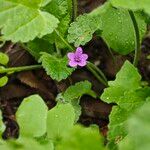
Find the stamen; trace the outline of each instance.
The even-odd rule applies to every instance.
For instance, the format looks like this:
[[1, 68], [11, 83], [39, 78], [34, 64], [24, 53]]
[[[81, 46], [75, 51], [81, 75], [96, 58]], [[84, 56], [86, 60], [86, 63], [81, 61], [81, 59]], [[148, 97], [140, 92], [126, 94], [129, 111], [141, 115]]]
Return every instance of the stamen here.
[[81, 61], [81, 57], [79, 56], [75, 56], [75, 58], [74, 58], [76, 62], [80, 62]]

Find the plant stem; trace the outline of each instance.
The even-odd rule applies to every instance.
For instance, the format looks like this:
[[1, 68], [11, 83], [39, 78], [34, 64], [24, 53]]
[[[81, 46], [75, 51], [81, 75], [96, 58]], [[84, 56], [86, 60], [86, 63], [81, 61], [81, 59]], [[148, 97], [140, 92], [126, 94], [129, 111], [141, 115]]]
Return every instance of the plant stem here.
[[11, 73], [24, 71], [36, 69], [38, 69], [42, 68], [42, 65], [32, 65], [30, 66], [15, 67], [7, 68], [0, 69], [0, 73], [2, 74], [5, 73]]
[[87, 64], [86, 68], [96, 77], [98, 81], [99, 81], [107, 87], [108, 85], [97, 73], [91, 66]]
[[90, 68], [93, 68], [103, 79], [108, 86], [108, 82], [106, 76], [104, 74], [97, 66], [90, 62], [88, 62], [88, 65], [92, 67]]
[[58, 47], [56, 42], [55, 40], [55, 45], [56, 51], [59, 56], [61, 56], [61, 51]]
[[72, 0], [73, 4], [73, 20], [74, 22], [77, 17], [78, 13], [78, 4], [77, 0]]
[[56, 33], [59, 37], [69, 49], [73, 51], [74, 49], [62, 36], [56, 28], [55, 31]]
[[139, 57], [140, 59], [141, 49], [140, 36], [140, 32], [138, 27], [138, 23], [137, 22], [134, 14], [133, 11], [129, 10], [129, 12], [131, 19], [132, 20], [135, 32], [135, 52], [134, 61], [133, 62], [134, 66], [137, 66], [138, 65]]

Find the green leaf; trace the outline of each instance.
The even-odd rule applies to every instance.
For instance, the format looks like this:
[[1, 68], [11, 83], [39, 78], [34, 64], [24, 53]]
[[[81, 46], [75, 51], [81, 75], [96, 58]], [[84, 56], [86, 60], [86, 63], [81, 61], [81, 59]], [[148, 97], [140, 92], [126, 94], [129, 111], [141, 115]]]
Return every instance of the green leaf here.
[[[126, 124], [123, 122], [127, 122], [126, 121], [133, 112], [133, 111], [141, 106], [145, 103], [147, 97], [150, 96], [150, 88], [144, 88], [139, 90], [127, 92], [123, 96], [119, 98], [119, 106], [115, 106], [113, 109], [109, 118], [110, 118], [109, 131], [109, 135], [108, 137], [111, 141], [115, 136], [115, 140], [118, 137], [124, 137], [125, 133], [126, 133], [125, 128], [126, 130]], [[120, 127], [120, 131], [119, 129]]]
[[72, 100], [70, 104], [73, 106], [75, 114], [75, 121], [73, 122], [77, 123], [78, 119], [79, 121], [80, 116], [82, 113], [82, 109], [79, 103], [79, 100]]
[[9, 57], [5, 54], [1, 52], [0, 53], [0, 64], [4, 65], [8, 65], [7, 64], [9, 61]]
[[45, 6], [51, 2], [53, 0], [42, 0], [42, 2], [40, 6], [44, 7]]
[[127, 127], [127, 121], [130, 116], [134, 111], [145, 103], [147, 97], [150, 96], [150, 88], [145, 88], [143, 89], [134, 91], [126, 92], [123, 97], [120, 97], [119, 104], [119, 106], [117, 106], [113, 107], [112, 111], [109, 117], [110, 122], [108, 127], [109, 127], [108, 137], [109, 143], [110, 141], [109, 145], [113, 143], [117, 144], [118, 143], [127, 135], [126, 125]]
[[77, 84], [71, 86], [63, 93], [58, 94], [57, 98], [55, 99], [58, 101], [64, 103], [64, 102], [66, 103], [70, 103], [73, 107], [75, 111], [75, 118], [76, 116], [75, 122], [77, 122], [81, 114], [81, 106], [79, 105], [80, 101], [79, 101], [81, 97], [85, 94], [92, 95], [90, 96], [96, 97], [96, 93], [95, 95], [94, 91], [91, 90], [92, 86], [90, 82], [88, 81], [83, 81], [76, 83]]
[[5, 129], [5, 125], [4, 125], [2, 116], [2, 112], [0, 110], [0, 141], [2, 137], [1, 137]]
[[137, 11], [138, 10], [143, 10], [148, 14], [150, 15], [150, 1], [148, 0], [141, 0], [143, 1], [135, 0], [111, 0], [112, 5], [116, 7], [120, 7], [133, 10]]
[[74, 68], [70, 68], [66, 65], [68, 65], [68, 59], [66, 57], [62, 58], [58, 58], [53, 55], [51, 55], [47, 53], [42, 53], [42, 55], [40, 59], [39, 58], [39, 62], [41, 62], [48, 75], [50, 75], [51, 78], [55, 80], [60, 81], [67, 78], [74, 70]]
[[[0, 149], [5, 150], [10, 150], [10, 148], [8, 144], [0, 144]], [[12, 148], [11, 146], [11, 149], [12, 150], [15, 150], [13, 149]]]
[[150, 60], [150, 55], [148, 55], [147, 58], [148, 59]]
[[74, 124], [75, 116], [74, 109], [71, 104], [56, 104], [58, 105], [53, 108], [54, 109], [49, 110], [47, 120], [47, 132], [48, 138], [53, 139], [51, 140], [56, 140], [61, 138], [66, 134], [68, 133], [71, 128], [72, 128]]
[[[150, 102], [146, 102], [141, 108], [137, 110], [135, 114], [129, 119], [128, 124], [128, 135], [124, 140], [119, 143], [119, 149], [122, 150], [149, 150], [150, 146], [150, 117], [149, 119], [150, 113]], [[126, 145], [129, 144], [132, 143], [131, 145]]]
[[[117, 145], [119, 150], [134, 150], [134, 146], [131, 140], [130, 140], [130, 138], [128, 138], [128, 135], [123, 140], [119, 142], [119, 144]], [[119, 146], [118, 145], [119, 145]]]
[[[58, 18], [60, 22], [58, 26], [57, 30], [61, 36], [65, 39], [66, 39], [67, 31], [72, 18], [71, 19], [72, 13], [72, 0], [52, 0], [52, 2], [43, 9], [57, 17]], [[63, 49], [66, 48], [66, 45], [62, 42], [60, 38], [56, 33], [55, 31], [53, 34], [50, 34], [44, 37], [53, 44], [54, 43], [56, 44], [57, 48]]]
[[76, 84], [71, 86], [67, 89], [63, 95], [64, 99], [66, 102], [70, 102], [75, 99], [78, 99], [85, 94], [88, 94], [91, 90], [92, 86], [90, 82], [88, 81], [83, 81], [76, 83]]
[[43, 39], [45, 38], [40, 39], [36, 38], [36, 39], [27, 43], [28, 51], [31, 55], [35, 57], [36, 61], [37, 60], [40, 58], [41, 54], [39, 53], [43, 52], [46, 52], [51, 54], [54, 53], [54, 45], [50, 44], [50, 42], [46, 40]]
[[102, 22], [101, 21], [100, 16], [93, 16], [91, 17], [90, 15], [86, 14], [79, 16], [76, 20], [75, 22], [71, 23], [71, 25], [68, 31], [69, 35], [68, 33], [68, 40], [70, 43], [74, 43], [75, 47], [77, 47], [81, 45], [84, 45], [92, 39], [93, 35], [97, 30], [101, 30], [102, 26]]
[[35, 139], [30, 137], [22, 137], [16, 140], [13, 139], [6, 142], [1, 145], [0, 144], [0, 149], [7, 150], [32, 150], [30, 149], [39, 150], [46, 150], [46, 149], [50, 150], [54, 150], [54, 147], [52, 141], [48, 140], [50, 141], [46, 141], [46, 139], [44, 143], [41, 143]]
[[119, 86], [123, 87], [124, 90], [132, 90], [130, 89], [134, 90], [139, 89], [141, 85], [141, 76], [138, 71], [137, 68], [136, 68], [128, 61], [126, 61], [119, 72], [117, 73], [115, 81], [111, 81], [109, 82], [109, 86], [114, 86], [121, 87]]
[[[60, 19], [60, 23], [57, 29], [60, 35], [67, 41], [67, 35], [68, 31], [67, 33], [69, 27], [70, 21], [71, 23], [71, 18], [70, 14], [66, 14], [63, 18]], [[55, 34], [55, 41], [56, 45], [58, 48], [62, 48], [62, 49], [66, 48], [68, 52], [68, 49], [66, 45], [65, 45], [63, 41], [61, 41], [61, 39], [59, 35], [57, 34]]]
[[26, 6], [33, 8], [38, 8], [42, 1], [43, 0], [34, 0], [30, 1], [26, 0], [19, 1], [21, 0], [5, 0], [8, 1], [15, 3], [19, 3]]
[[[19, 41], [23, 42], [27, 42], [34, 39], [36, 37], [41, 37], [47, 34], [49, 34], [53, 32], [55, 28], [57, 28], [59, 22], [58, 19], [49, 13], [42, 11], [37, 7], [36, 6], [36, 4], [39, 5], [41, 4], [41, 0], [35, 1], [35, 0], [31, 2], [26, 0], [21, 1], [15, 0], [17, 1], [12, 0], [10, 1], [4, 0], [0, 0], [0, 26], [3, 37], [2, 35], [3, 40], [11, 40], [14, 42], [19, 42]], [[32, 9], [34, 8], [31, 7], [35, 5], [36, 8]]]
[[[124, 55], [128, 54], [134, 50], [135, 48], [135, 32], [134, 28], [133, 23], [130, 16], [128, 11], [124, 9], [119, 8], [119, 9], [114, 8], [108, 3], [106, 3], [103, 7], [97, 8], [97, 14], [99, 11], [99, 16], [101, 17], [103, 25], [102, 32], [97, 32], [104, 40], [110, 48], [112, 48], [114, 51]], [[135, 13], [135, 15], [138, 25], [140, 32], [140, 37], [141, 41], [146, 32], [146, 24], [144, 20], [140, 14], [139, 13]]]
[[115, 148], [114, 145], [120, 142], [127, 134], [126, 128], [127, 120], [134, 111], [136, 109], [143, 105], [146, 100], [146, 98], [150, 96], [150, 88], [148, 87], [142, 88], [141, 85], [141, 77], [137, 70], [132, 64], [127, 61], [126, 61], [120, 71], [117, 73], [115, 81], [108, 82], [110, 87], [109, 87], [104, 90], [104, 92], [101, 97], [102, 100], [108, 103], [115, 103], [119, 105], [114, 107], [113, 107], [112, 111], [109, 117], [110, 122], [109, 125], [109, 129], [108, 136], [109, 144], [108, 144], [111, 149]]
[[112, 102], [118, 103], [120, 98], [121, 97], [125, 95], [125, 92], [137, 90], [137, 89], [141, 88], [140, 81], [141, 81], [141, 77], [136, 68], [128, 61], [126, 61], [119, 72], [117, 73], [115, 81], [112, 81], [108, 82], [109, 87], [104, 90], [104, 92], [101, 97], [102, 100], [108, 103], [114, 103]]
[[108, 137], [107, 137], [109, 141], [109, 145], [113, 144], [112, 143], [116, 144], [120, 142], [127, 134], [126, 128], [127, 120], [131, 114], [131, 111], [128, 111], [119, 107], [120, 106], [114, 106], [111, 113], [109, 117], [110, 122], [108, 128], [109, 128]]
[[8, 81], [8, 77], [6, 76], [2, 77], [0, 79], [0, 87], [2, 87], [6, 85]]
[[68, 6], [67, 1], [68, 0], [52, 0], [51, 3], [50, 3], [43, 9], [45, 10], [52, 14], [58, 18], [60, 19], [61, 17], [67, 13]]
[[46, 105], [40, 96], [36, 95], [32, 95], [32, 96], [25, 98], [19, 107], [16, 114], [17, 121], [20, 127], [20, 132], [21, 136], [24, 136], [29, 137], [27, 136], [33, 137], [37, 137], [41, 136], [46, 133], [46, 122], [48, 109]]
[[76, 125], [66, 136], [61, 142], [56, 145], [56, 150], [105, 150], [103, 143], [103, 140], [99, 133], [98, 129], [96, 129], [93, 127], [86, 128], [78, 125]]
[[[54, 147], [52, 141], [48, 140], [50, 141], [44, 141], [46, 142], [42, 144], [36, 140], [31, 138], [20, 138], [20, 139], [16, 141], [16, 145], [15, 149], [16, 150], [18, 146], [17, 145], [21, 145], [23, 146], [17, 149], [20, 150], [28, 150], [32, 149], [37, 150], [47, 150], [45, 149], [50, 150], [54, 150]], [[13, 142], [12, 144], [14, 145]]]
[[125, 92], [124, 95], [125, 96], [120, 97], [120, 99], [118, 101], [118, 105], [122, 108], [129, 110], [132, 109], [130, 110], [135, 110], [133, 109], [137, 108], [143, 104], [148, 96], [150, 96], [150, 87], [146, 87], [148, 88], [142, 88], [138, 90]]

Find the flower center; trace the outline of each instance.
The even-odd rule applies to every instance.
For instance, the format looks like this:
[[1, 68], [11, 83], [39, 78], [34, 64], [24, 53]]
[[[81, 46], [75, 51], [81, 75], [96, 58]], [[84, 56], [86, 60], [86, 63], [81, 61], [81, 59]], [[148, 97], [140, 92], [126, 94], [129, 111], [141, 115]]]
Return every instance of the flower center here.
[[75, 58], [74, 58], [76, 62], [80, 62], [81, 61], [81, 57], [79, 56], [75, 56]]

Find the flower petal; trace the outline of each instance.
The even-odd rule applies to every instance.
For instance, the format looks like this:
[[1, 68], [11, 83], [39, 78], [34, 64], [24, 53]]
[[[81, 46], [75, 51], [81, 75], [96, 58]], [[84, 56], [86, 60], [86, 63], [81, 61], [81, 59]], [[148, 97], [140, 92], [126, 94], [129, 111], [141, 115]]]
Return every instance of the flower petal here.
[[88, 55], [86, 54], [82, 54], [81, 57], [81, 59], [86, 60], [88, 59]]
[[82, 67], [86, 66], [87, 62], [86, 60], [83, 60], [79, 62], [78, 61], [77, 65]]
[[79, 46], [76, 50], [75, 55], [81, 55], [83, 53], [83, 49], [80, 47]]
[[72, 53], [68, 53], [67, 56], [70, 60], [74, 60], [75, 54], [71, 52]]
[[77, 67], [78, 64], [76, 64], [78, 63], [73, 60], [70, 60], [69, 62], [69, 66], [72, 67]]

